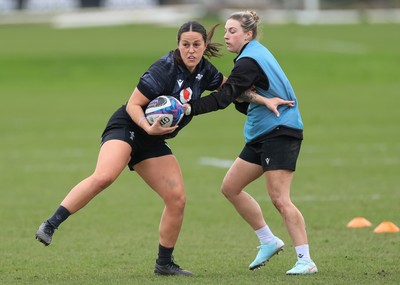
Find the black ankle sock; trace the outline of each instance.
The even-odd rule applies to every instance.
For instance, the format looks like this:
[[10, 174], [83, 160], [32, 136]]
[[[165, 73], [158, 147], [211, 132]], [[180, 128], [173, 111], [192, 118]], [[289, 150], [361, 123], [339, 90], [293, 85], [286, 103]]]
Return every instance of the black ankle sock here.
[[159, 244], [158, 258], [156, 262], [160, 265], [165, 265], [171, 262], [172, 260], [172, 253], [174, 249], [174, 247], [170, 248], [167, 248]]
[[66, 220], [71, 214], [66, 208], [60, 205], [58, 209], [55, 212], [52, 217], [50, 217], [47, 221], [56, 229], [58, 228], [60, 224]]

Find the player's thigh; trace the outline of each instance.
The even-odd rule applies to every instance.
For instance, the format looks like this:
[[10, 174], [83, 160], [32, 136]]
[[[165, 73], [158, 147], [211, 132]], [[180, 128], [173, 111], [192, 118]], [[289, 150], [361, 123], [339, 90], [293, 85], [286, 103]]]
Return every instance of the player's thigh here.
[[102, 176], [112, 180], [116, 179], [123, 170], [127, 165], [130, 160], [131, 146], [127, 143], [123, 141], [119, 140], [108, 140], [101, 146], [94, 174], [98, 176]]
[[236, 159], [226, 174], [223, 180], [222, 186], [222, 190], [226, 193], [238, 193], [250, 183], [260, 177], [263, 173], [262, 166], [260, 165], [248, 162], [240, 158], [236, 158]]
[[182, 174], [177, 160], [174, 155], [165, 155], [163, 156], [155, 157], [144, 160], [134, 165], [135, 170], [149, 186], [161, 196], [164, 200], [170, 198], [176, 197], [184, 194], [184, 187]]
[[293, 178], [294, 172], [290, 170], [286, 170], [276, 170], [266, 171], [265, 174], [266, 184], [268, 191], [270, 197], [272, 201], [276, 201], [278, 199], [282, 200], [283, 203], [286, 200], [290, 200], [290, 189]]

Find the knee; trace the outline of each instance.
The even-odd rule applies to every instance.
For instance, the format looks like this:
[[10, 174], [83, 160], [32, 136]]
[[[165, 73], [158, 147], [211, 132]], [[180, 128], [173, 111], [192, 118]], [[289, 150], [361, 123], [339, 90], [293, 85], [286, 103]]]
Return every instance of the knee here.
[[183, 192], [178, 195], [177, 194], [175, 205], [176, 208], [182, 211], [184, 210], [186, 203], [186, 196], [184, 192], [182, 191]]
[[229, 199], [229, 193], [228, 188], [225, 184], [224, 182], [221, 186], [220, 190], [221, 192], [225, 197]]
[[284, 205], [280, 199], [274, 198], [271, 197], [271, 201], [272, 203], [275, 207], [280, 213], [283, 213], [285, 207], [284, 206]]
[[289, 212], [291, 208], [293, 205], [290, 199], [281, 196], [279, 197], [270, 197], [273, 204], [278, 211], [283, 215], [285, 215], [285, 213]]
[[228, 184], [227, 183], [223, 183], [221, 186], [221, 192], [229, 201], [235, 194], [233, 193], [237, 193], [236, 189]]
[[112, 177], [108, 175], [103, 175], [93, 174], [91, 177], [91, 179], [95, 189], [97, 189], [98, 192], [100, 192], [105, 189], [109, 186], [114, 182], [115, 178]]
[[171, 194], [165, 199], [164, 200], [167, 207], [171, 207], [176, 210], [182, 212], [183, 212], [186, 204], [186, 196], [184, 191], [183, 188], [181, 190], [170, 192], [174, 194]]

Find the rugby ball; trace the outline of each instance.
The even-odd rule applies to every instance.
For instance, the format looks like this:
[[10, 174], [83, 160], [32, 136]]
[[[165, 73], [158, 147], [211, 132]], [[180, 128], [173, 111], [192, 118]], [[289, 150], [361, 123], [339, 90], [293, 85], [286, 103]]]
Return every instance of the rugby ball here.
[[184, 109], [181, 103], [175, 98], [171, 96], [163, 95], [156, 98], [150, 102], [146, 108], [145, 113], [146, 118], [150, 125], [151, 125], [156, 121], [158, 117], [162, 117], [160, 124], [164, 127], [169, 127], [177, 125], [183, 117], [184, 113]]

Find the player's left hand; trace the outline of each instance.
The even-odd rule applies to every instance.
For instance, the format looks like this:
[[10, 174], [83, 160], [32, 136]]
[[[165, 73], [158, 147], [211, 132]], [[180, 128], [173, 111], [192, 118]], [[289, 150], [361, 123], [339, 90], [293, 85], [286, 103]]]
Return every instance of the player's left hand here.
[[184, 114], [187, 116], [189, 116], [191, 113], [191, 108], [190, 104], [186, 103], [184, 103], [183, 106], [184, 110]]
[[246, 91], [247, 97], [252, 98], [253, 98], [253, 102], [264, 105], [269, 109], [274, 112], [277, 117], [281, 116], [277, 108], [281, 105], [286, 105], [290, 107], [294, 107], [295, 105], [295, 101], [290, 101], [277, 97], [269, 98], [262, 96], [257, 93], [256, 92], [255, 88], [252, 88]]
[[295, 101], [291, 101], [285, 100], [281, 98], [277, 97], [272, 98], [268, 98], [264, 97], [264, 105], [269, 109], [274, 112], [277, 117], [281, 116], [278, 110], [278, 106], [282, 105], [286, 105], [290, 107], [294, 107], [295, 105]]

